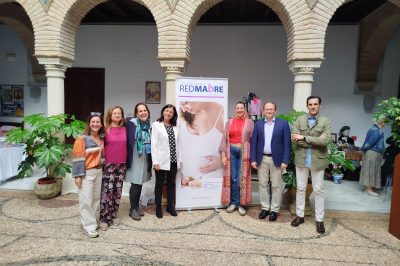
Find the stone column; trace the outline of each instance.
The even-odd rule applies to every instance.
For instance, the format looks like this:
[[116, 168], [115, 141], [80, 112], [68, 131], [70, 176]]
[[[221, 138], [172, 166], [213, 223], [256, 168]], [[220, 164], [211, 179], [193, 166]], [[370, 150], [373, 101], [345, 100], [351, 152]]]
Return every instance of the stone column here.
[[181, 76], [185, 69], [186, 63], [186, 59], [181, 59], [183, 60], [161, 60], [161, 65], [164, 69], [166, 74], [166, 94], [165, 103], [168, 104], [172, 104], [176, 105], [175, 98], [176, 94], [175, 93], [175, 81], [177, 77]]
[[297, 111], [307, 111], [306, 104], [306, 100], [308, 96], [311, 96], [312, 92], [312, 84], [314, 80], [313, 78], [314, 74], [316, 68], [319, 68], [322, 61], [294, 61], [289, 64], [289, 69], [293, 72], [294, 76], [294, 92], [293, 105], [293, 109]]
[[60, 114], [65, 112], [64, 103], [64, 83], [65, 73], [66, 69], [72, 65], [72, 62], [68, 61], [58, 58], [38, 58], [40, 64], [44, 65], [46, 71], [47, 85], [47, 114], [48, 116]]

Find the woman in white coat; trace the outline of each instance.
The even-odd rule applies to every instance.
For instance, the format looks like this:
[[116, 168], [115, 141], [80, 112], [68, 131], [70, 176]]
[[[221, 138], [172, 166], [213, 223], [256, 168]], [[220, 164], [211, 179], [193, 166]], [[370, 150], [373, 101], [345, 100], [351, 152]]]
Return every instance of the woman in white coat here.
[[167, 212], [169, 212], [171, 216], [177, 216], [175, 209], [175, 183], [176, 175], [179, 164], [179, 152], [177, 138], [178, 138], [177, 119], [177, 114], [175, 106], [167, 103], [162, 109], [160, 118], [153, 123], [151, 137], [151, 150], [153, 166], [156, 175], [155, 192], [156, 214], [159, 219], [163, 217], [161, 202], [163, 186], [165, 178], [167, 183]]

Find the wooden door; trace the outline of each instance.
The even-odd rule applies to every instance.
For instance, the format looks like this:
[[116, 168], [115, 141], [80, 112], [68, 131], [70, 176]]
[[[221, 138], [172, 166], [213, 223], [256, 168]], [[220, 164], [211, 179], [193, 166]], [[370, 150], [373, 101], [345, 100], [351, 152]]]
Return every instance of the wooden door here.
[[[105, 77], [105, 68], [68, 68], [66, 72], [64, 96], [65, 96], [65, 113], [74, 115], [78, 119], [85, 121], [91, 112], [99, 112], [104, 113]], [[70, 139], [66, 143], [72, 143]]]

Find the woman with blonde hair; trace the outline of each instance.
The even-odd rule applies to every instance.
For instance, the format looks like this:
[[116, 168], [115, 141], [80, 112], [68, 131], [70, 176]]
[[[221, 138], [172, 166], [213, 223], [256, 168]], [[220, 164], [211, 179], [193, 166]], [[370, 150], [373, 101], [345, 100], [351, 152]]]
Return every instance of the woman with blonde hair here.
[[119, 106], [113, 106], [108, 109], [104, 120], [105, 128], [105, 165], [103, 170], [103, 174], [101, 198], [100, 221], [100, 230], [107, 230], [110, 225], [119, 225], [120, 221], [118, 215], [119, 206], [122, 193], [123, 181], [125, 177], [127, 156], [127, 134], [125, 126], [124, 128], [125, 121], [123, 108]]

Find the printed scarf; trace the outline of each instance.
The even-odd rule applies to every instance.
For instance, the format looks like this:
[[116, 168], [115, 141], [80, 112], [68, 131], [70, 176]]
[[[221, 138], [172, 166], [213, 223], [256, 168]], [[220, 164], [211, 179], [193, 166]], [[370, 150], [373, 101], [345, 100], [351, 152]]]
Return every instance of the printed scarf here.
[[135, 135], [137, 143], [137, 151], [140, 158], [143, 152], [143, 144], [150, 144], [150, 138], [151, 140], [150, 131], [150, 122], [148, 119], [146, 122], [142, 122], [138, 117], [136, 120], [136, 126], [137, 124]]

